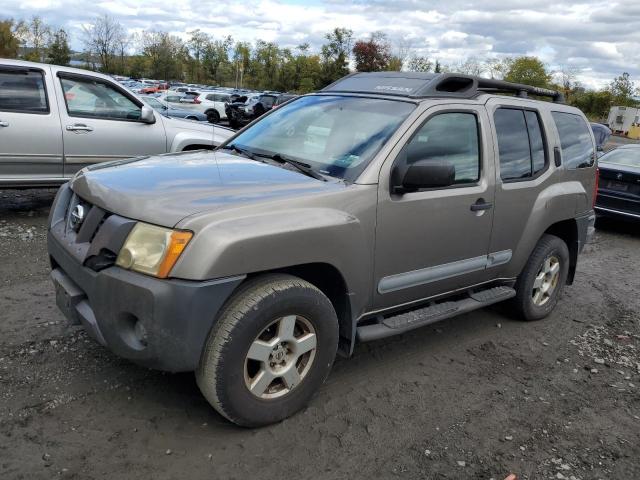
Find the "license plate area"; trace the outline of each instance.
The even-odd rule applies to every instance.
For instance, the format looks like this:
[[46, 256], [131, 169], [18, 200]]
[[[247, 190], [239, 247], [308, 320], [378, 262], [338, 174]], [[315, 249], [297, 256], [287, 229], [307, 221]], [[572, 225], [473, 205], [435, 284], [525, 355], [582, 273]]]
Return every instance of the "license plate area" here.
[[627, 192], [630, 186], [626, 183], [613, 180], [609, 180], [607, 184], [607, 187], [613, 190]]
[[56, 292], [56, 304], [71, 324], [78, 325], [81, 323], [76, 307], [80, 301], [87, 297], [59, 268], [52, 271], [51, 276]]

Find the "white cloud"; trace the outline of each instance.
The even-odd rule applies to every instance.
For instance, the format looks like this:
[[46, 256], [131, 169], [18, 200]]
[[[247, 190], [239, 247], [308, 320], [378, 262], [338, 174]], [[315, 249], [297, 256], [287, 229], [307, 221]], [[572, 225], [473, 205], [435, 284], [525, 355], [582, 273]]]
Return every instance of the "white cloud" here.
[[67, 28], [71, 32], [74, 48], [81, 48], [81, 25], [89, 23], [97, 15], [106, 13], [116, 18], [131, 32], [147, 29], [166, 30], [186, 38], [188, 31], [198, 28], [219, 38], [228, 35], [242, 41], [269, 40], [290, 48], [307, 41], [313, 49], [319, 50], [325, 33], [336, 27], [351, 28], [360, 39], [376, 31], [383, 31], [394, 41], [405, 40], [415, 52], [449, 63], [458, 63], [471, 56], [481, 57], [532, 54], [538, 55], [554, 70], [566, 65], [580, 70], [580, 80], [591, 86], [601, 86], [626, 70], [636, 79], [640, 76], [640, 5], [633, 1], [577, 0], [449, 0], [445, 3], [426, 0], [355, 0], [347, 3], [342, 0], [250, 0], [242, 2], [227, 0], [173, 0], [169, 2], [141, 2], [137, 0], [110, 0], [100, 1], [87, 8], [86, 0], [24, 0], [20, 3], [0, 0], [0, 17], [28, 18], [39, 14], [49, 23]]

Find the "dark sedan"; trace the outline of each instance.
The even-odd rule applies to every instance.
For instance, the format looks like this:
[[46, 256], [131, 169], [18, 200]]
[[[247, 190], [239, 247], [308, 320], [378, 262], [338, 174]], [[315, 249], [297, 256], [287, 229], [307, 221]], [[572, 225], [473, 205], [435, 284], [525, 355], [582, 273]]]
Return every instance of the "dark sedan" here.
[[598, 161], [600, 174], [598, 192], [595, 210], [600, 215], [610, 216], [640, 221], [640, 145], [624, 145], [605, 154]]

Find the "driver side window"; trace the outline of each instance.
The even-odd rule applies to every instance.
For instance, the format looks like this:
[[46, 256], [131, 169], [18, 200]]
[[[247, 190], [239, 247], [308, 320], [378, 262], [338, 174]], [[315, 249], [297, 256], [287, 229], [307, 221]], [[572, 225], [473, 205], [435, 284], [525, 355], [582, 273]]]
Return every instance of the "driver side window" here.
[[126, 96], [108, 84], [100, 81], [87, 78], [60, 78], [69, 116], [116, 120], [140, 120], [141, 108]]
[[446, 162], [452, 164], [455, 170], [455, 178], [454, 185], [474, 183], [478, 182], [480, 175], [479, 133], [478, 123], [476, 115], [472, 113], [448, 112], [431, 117], [418, 131], [405, 147], [407, 165], [420, 161]]

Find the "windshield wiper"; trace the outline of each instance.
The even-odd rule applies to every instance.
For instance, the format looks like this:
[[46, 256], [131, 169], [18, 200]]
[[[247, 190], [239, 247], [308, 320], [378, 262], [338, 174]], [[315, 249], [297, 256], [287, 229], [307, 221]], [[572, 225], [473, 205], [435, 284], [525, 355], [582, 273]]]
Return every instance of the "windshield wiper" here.
[[328, 181], [324, 176], [312, 169], [310, 165], [301, 161], [294, 159], [279, 153], [272, 154], [268, 154], [256, 153], [255, 155], [273, 160], [279, 163], [292, 165], [304, 174], [312, 178], [323, 181]]
[[226, 145], [221, 149], [229, 150], [233, 150], [242, 155], [252, 160], [256, 160], [255, 155], [254, 153], [246, 149], [240, 147], [234, 144], [229, 144], [231, 145]]

